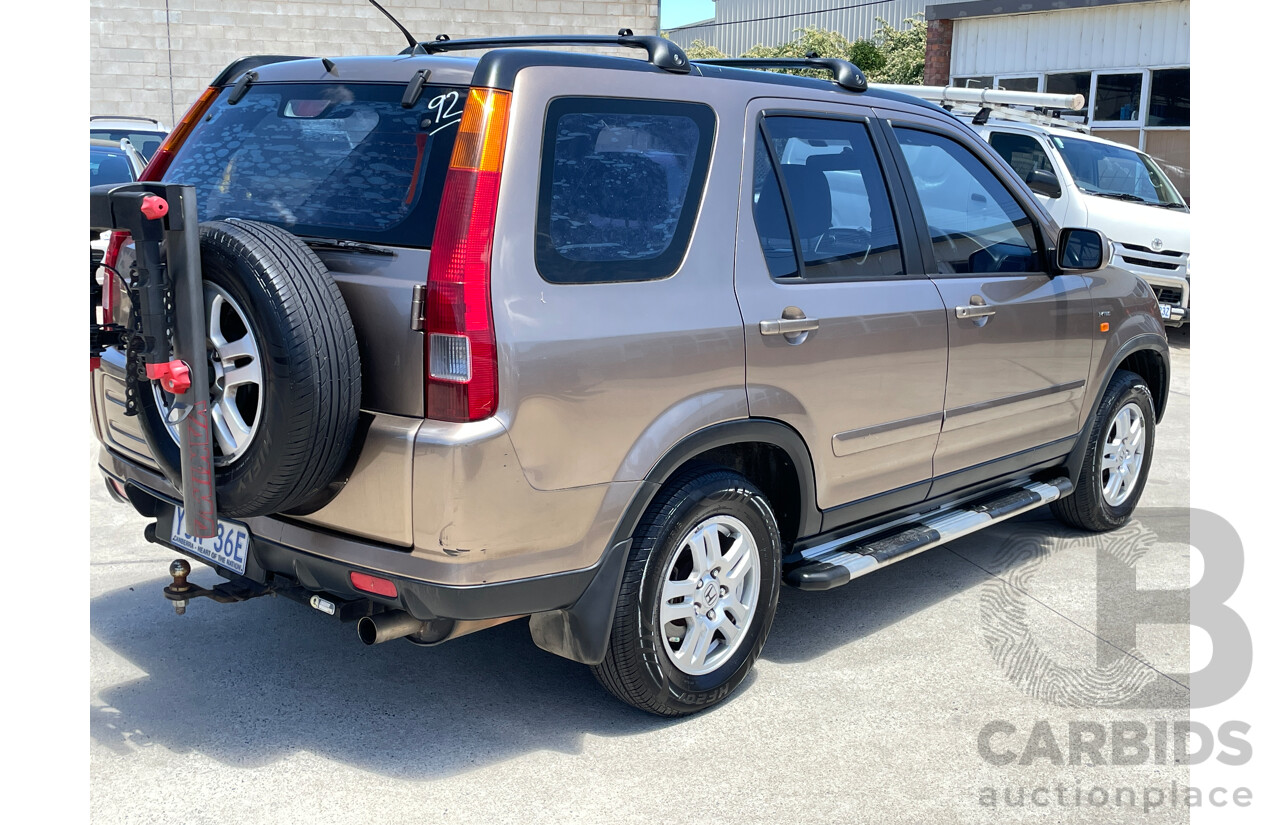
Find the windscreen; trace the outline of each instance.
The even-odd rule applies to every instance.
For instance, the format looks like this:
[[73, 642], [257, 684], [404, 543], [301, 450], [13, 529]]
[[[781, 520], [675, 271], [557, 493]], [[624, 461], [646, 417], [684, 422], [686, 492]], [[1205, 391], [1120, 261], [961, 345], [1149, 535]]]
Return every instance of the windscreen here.
[[90, 147], [90, 186], [105, 184], [125, 183], [134, 181], [133, 169], [128, 158], [124, 152], [103, 147]]
[[401, 106], [405, 84], [265, 84], [253, 84], [239, 101], [230, 104], [231, 93], [225, 90], [178, 153], [163, 180], [195, 185], [201, 220], [233, 217], [272, 223], [300, 235], [425, 248], [431, 244], [443, 184], [467, 90], [427, 86], [412, 109]]
[[1156, 206], [1184, 207], [1185, 203], [1163, 171], [1146, 155], [1125, 147], [1054, 135], [1052, 139], [1065, 161], [1076, 184], [1086, 193], [1144, 202]]

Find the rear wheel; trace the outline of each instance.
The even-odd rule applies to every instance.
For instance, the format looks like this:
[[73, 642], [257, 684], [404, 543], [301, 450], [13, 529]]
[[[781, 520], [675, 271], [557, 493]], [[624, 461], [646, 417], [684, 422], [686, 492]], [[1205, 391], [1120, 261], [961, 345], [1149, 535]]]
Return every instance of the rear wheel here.
[[721, 701], [737, 687], [757, 659], [772, 623], [779, 594], [781, 541], [772, 510], [762, 493], [740, 474], [708, 465], [689, 469], [670, 482], [650, 506], [635, 533], [605, 660], [592, 669], [600, 683], [617, 697], [638, 708], [663, 716], [685, 716]]

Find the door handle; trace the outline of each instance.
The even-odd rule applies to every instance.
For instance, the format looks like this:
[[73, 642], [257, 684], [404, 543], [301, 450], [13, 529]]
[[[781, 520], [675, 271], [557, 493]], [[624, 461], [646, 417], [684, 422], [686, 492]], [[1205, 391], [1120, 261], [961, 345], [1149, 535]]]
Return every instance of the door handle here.
[[759, 322], [759, 328], [761, 335], [794, 335], [819, 329], [819, 319], [813, 318], [801, 317], [799, 318], [782, 318], [774, 320], [767, 320]]
[[970, 306], [959, 306], [955, 307], [955, 314], [958, 319], [973, 319], [996, 315], [996, 308], [987, 306], [977, 305]]

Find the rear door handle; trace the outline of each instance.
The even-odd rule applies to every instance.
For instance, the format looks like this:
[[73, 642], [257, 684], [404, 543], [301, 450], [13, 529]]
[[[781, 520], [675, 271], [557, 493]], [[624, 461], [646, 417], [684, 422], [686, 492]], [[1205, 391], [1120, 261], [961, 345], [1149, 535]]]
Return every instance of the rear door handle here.
[[767, 320], [759, 322], [759, 330], [762, 335], [792, 335], [815, 330], [819, 328], [819, 319], [802, 317], [800, 318], [784, 318], [773, 320]]
[[971, 305], [969, 306], [959, 306], [955, 307], [955, 314], [958, 319], [973, 319], [996, 315], [996, 307], [977, 305]]

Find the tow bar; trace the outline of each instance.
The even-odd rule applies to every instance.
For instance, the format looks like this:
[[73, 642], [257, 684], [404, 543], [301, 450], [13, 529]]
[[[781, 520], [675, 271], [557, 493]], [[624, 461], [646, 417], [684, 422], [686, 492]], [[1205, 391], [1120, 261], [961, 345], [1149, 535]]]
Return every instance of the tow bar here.
[[136, 247], [136, 266], [128, 273], [116, 273], [127, 284], [137, 317], [135, 328], [126, 330], [105, 320], [90, 329], [91, 369], [107, 345], [123, 343], [128, 354], [127, 380], [130, 411], [136, 405], [138, 384], [156, 380], [164, 391], [177, 397], [168, 418], [180, 431], [181, 491], [190, 536], [209, 539], [218, 533], [209, 409], [209, 388], [204, 306], [195, 189], [191, 185], [139, 182], [90, 187], [90, 229], [128, 231]]

